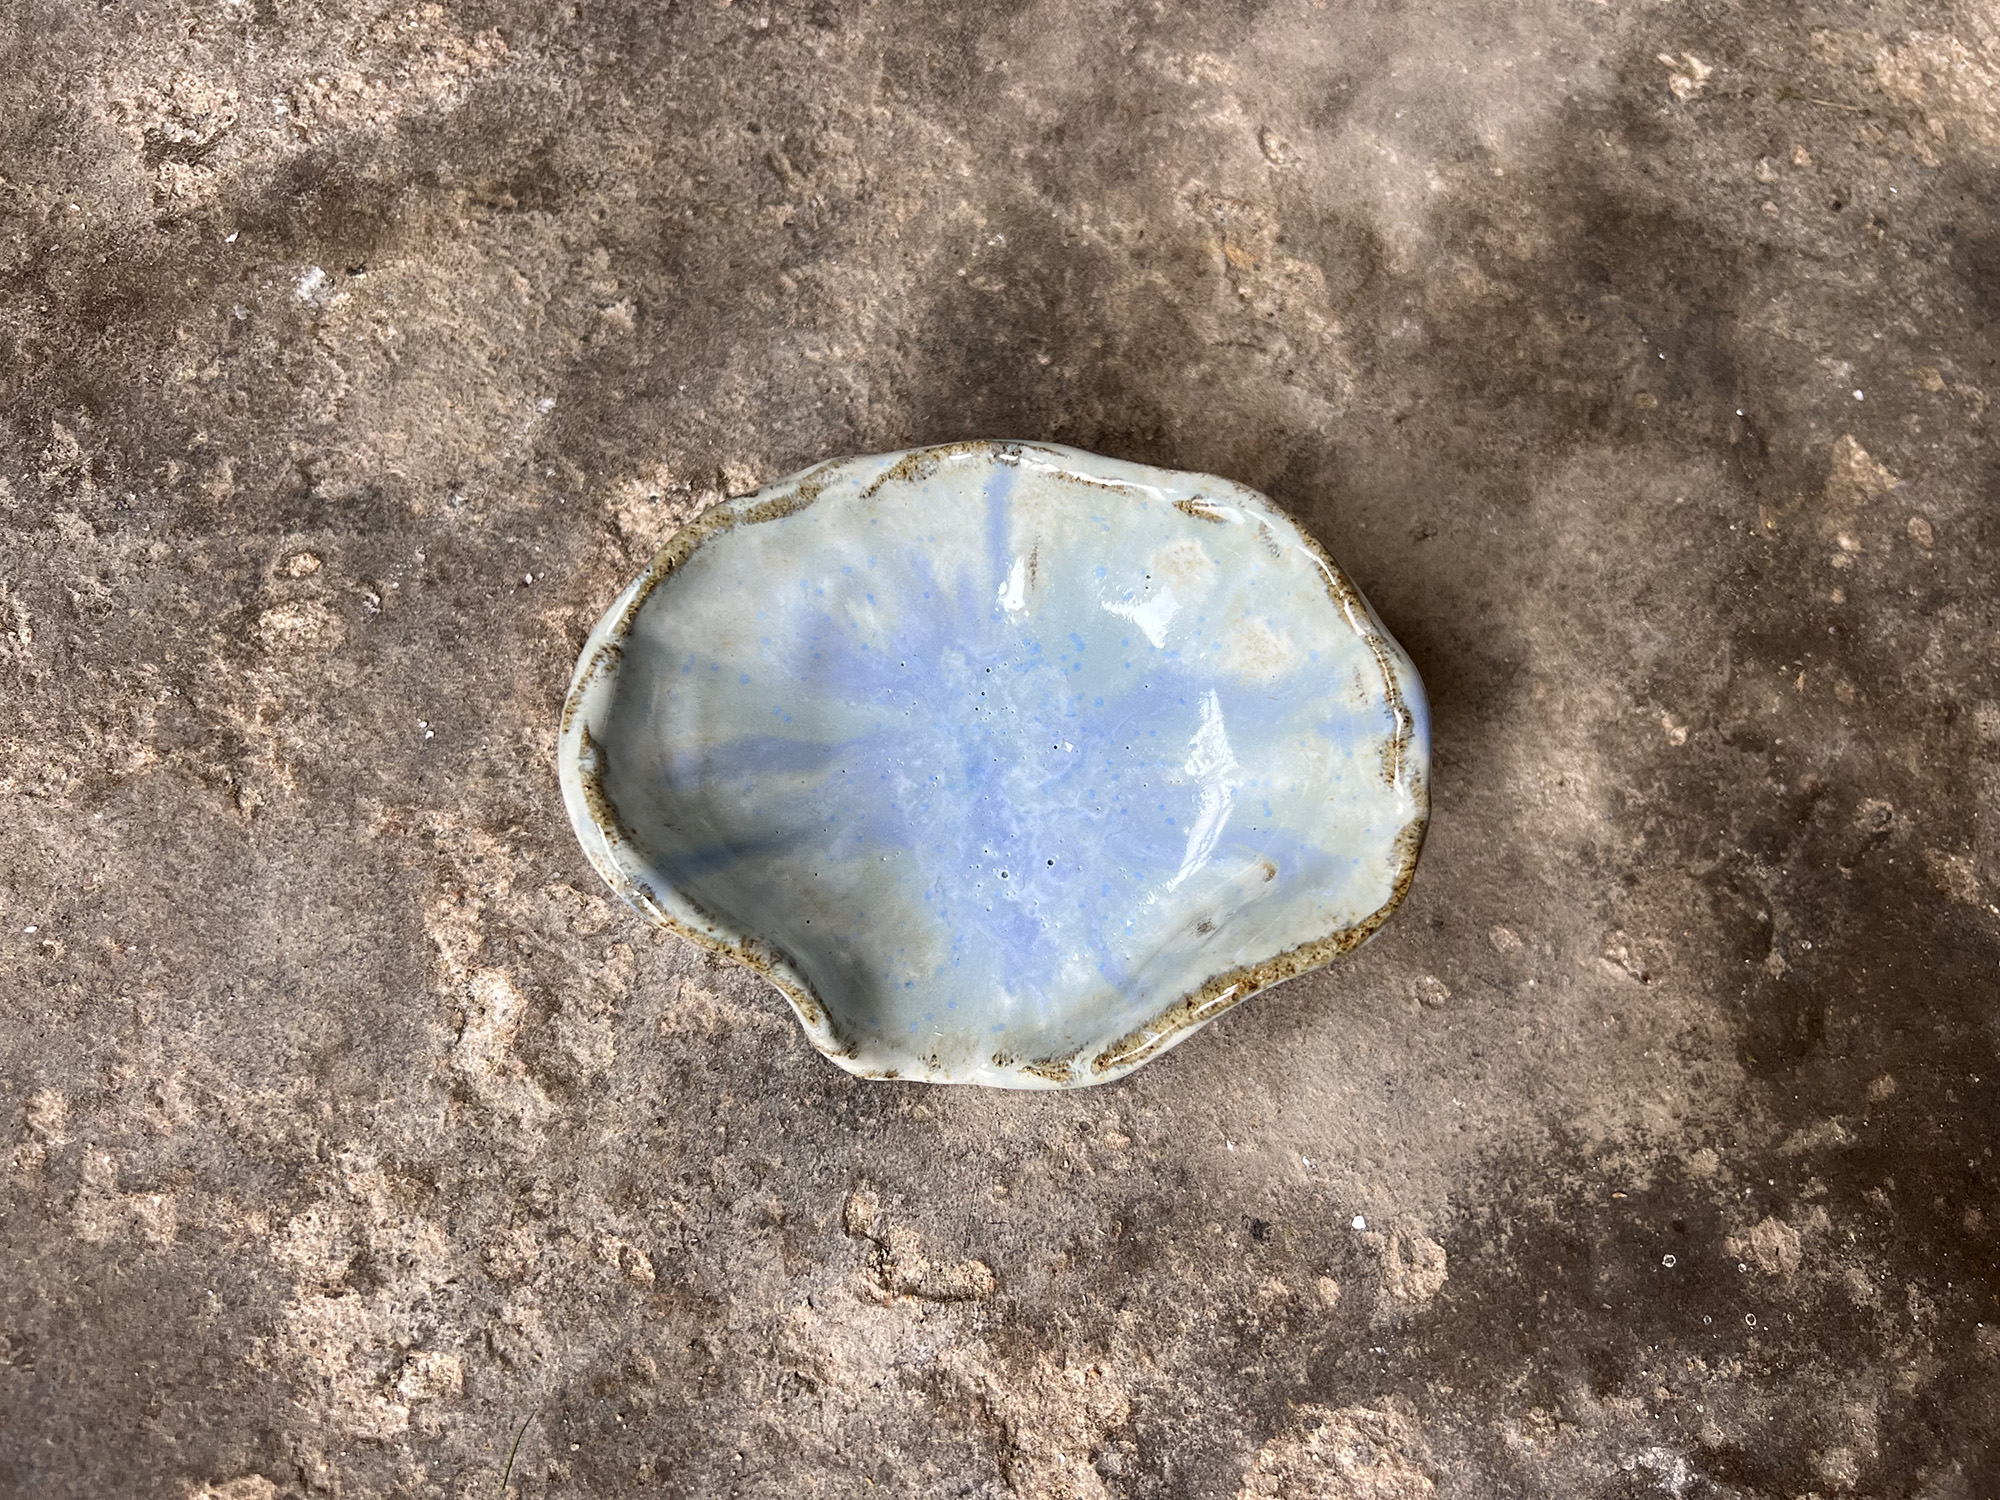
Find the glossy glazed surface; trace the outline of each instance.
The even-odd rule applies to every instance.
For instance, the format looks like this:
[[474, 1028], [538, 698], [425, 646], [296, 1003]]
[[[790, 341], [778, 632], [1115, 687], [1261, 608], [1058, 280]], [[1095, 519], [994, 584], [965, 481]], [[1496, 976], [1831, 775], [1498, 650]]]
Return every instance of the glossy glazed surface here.
[[975, 443], [825, 464], [711, 512], [682, 533], [613, 605], [586, 646], [564, 716], [564, 794], [587, 852], [612, 885], [657, 919], [758, 965], [791, 997], [816, 1045], [863, 1074], [1034, 1087], [1097, 1082], [1131, 1069], [1254, 991], [1356, 945], [1376, 929], [1408, 885], [1427, 814], [1428, 719], [1417, 674], [1336, 567], [1265, 499], [1237, 485], [1035, 444]]

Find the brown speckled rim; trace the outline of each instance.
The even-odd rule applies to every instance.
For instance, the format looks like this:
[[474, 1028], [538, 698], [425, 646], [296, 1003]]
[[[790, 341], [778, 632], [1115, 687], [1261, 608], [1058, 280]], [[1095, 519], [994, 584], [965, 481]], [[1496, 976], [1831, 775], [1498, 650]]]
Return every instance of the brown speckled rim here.
[[[804, 976], [780, 949], [735, 929], [659, 879], [604, 789], [605, 757], [587, 722], [586, 706], [607, 688], [635, 619], [651, 595], [700, 545], [732, 529], [792, 515], [816, 501], [834, 475], [869, 460], [865, 456], [828, 461], [776, 482], [748, 498], [713, 508], [678, 531], [599, 619], [579, 658], [559, 724], [559, 774], [567, 811], [590, 863], [612, 889], [651, 922], [758, 972], [785, 996], [816, 1049], [850, 1073], [879, 1080], [906, 1077], [905, 1070], [867, 1068]], [[1323, 571], [1330, 599], [1372, 652], [1394, 728], [1384, 748], [1382, 776], [1390, 786], [1406, 786], [1417, 811], [1395, 838], [1396, 871], [1387, 901], [1360, 921], [1271, 957], [1215, 976], [1107, 1047], [1085, 1047], [1073, 1055], [1023, 1060], [999, 1051], [972, 1078], [946, 1076], [942, 1060], [932, 1056], [924, 1082], [977, 1082], [1032, 1090], [1108, 1083], [1129, 1073], [1253, 995], [1353, 951], [1375, 934], [1409, 893], [1430, 817], [1427, 768], [1416, 751], [1416, 724], [1398, 668], [1416, 674], [1359, 591], [1313, 537], [1288, 523]], [[1018, 463], [1030, 455], [1066, 479], [1121, 493], [1135, 486], [1073, 471], [1077, 450], [1037, 443], [976, 440], [909, 450], [871, 480], [859, 498], [867, 498], [892, 481], [915, 482], [951, 459], [981, 452], [997, 463]], [[1180, 487], [1214, 486], [1256, 516], [1267, 543], [1278, 543], [1262, 511], [1286, 520], [1264, 496], [1214, 476], [1155, 470]], [[1172, 502], [1197, 520], [1222, 521], [1204, 496]]]

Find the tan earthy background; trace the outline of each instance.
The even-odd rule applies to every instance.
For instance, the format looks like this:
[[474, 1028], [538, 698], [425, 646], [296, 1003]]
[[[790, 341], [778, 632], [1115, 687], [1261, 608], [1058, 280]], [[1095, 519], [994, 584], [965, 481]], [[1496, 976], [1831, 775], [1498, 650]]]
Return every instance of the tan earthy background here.
[[[1992, 3], [1755, 5], [1721, 0], [952, 6], [491, 0], [385, 9], [323, 0], [12, 0], [0, 41], [0, 1494], [41, 1497], [499, 1496], [537, 1496], [1614, 1497], [1986, 1500], [2000, 1491], [2000, 515], [2000, 14]], [[1360, 955], [1257, 999], [1123, 1084], [1052, 1097], [860, 1083], [818, 1058], [768, 987], [647, 929], [601, 890], [564, 824], [551, 765], [556, 710], [584, 630], [652, 548], [703, 504], [823, 457], [967, 436], [1045, 438], [1261, 486], [1342, 559], [1425, 673], [1436, 713], [1436, 821], [1410, 903]]]

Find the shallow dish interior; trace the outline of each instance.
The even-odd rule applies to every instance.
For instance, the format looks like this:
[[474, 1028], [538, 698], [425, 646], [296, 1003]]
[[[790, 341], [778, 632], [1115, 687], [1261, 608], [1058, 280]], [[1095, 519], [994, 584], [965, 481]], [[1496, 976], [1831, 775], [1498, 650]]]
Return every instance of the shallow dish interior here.
[[827, 464], [709, 513], [683, 533], [612, 607], [586, 647], [563, 723], [564, 791], [587, 850], [612, 884], [659, 920], [759, 966], [791, 997], [815, 1043], [851, 1070], [874, 1075], [1034, 1086], [1097, 1082], [1127, 1071], [1261, 986], [1319, 963], [1372, 934], [1406, 889], [1425, 827], [1428, 726], [1420, 681], [1339, 570], [1266, 500], [1236, 485], [1038, 445], [977, 443]]

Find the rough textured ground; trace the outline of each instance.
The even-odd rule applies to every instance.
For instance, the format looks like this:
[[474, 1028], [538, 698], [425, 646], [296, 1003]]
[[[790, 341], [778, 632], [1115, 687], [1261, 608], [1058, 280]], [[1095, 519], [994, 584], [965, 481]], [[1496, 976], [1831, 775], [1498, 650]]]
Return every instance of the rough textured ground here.
[[[1331, 4], [472, 3], [381, 9], [326, 0], [17, 0], [0, 18], [0, 1492], [12, 1496], [498, 1496], [535, 1496], [1568, 1497], [1990, 1497], [2000, 1493], [2000, 515], [2000, 9], [1962, 4]], [[1054, 1097], [859, 1083], [812, 1054], [773, 991], [643, 927], [601, 891], [563, 822], [551, 766], [555, 710], [587, 624], [660, 539], [708, 498], [830, 455], [972, 435], [1044, 438], [1262, 486], [1344, 560], [1428, 678], [1438, 741], [1434, 832], [1408, 906], [1362, 954], [1261, 997], [1123, 1084]]]

